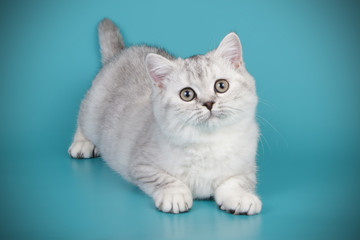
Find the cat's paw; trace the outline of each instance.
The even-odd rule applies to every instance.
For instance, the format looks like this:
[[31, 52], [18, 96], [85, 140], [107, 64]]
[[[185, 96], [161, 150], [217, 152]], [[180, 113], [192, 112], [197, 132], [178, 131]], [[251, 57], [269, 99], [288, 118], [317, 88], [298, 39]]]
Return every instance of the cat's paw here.
[[68, 152], [72, 158], [82, 159], [83, 158], [93, 158], [101, 156], [95, 145], [88, 141], [75, 141], [77, 142], [73, 142], [69, 148]]
[[260, 200], [255, 194], [248, 192], [230, 192], [232, 193], [227, 192], [229, 193], [224, 193], [216, 196], [215, 199], [220, 209], [236, 215], [252, 215], [260, 213], [262, 206], [262, 204]]
[[157, 190], [153, 195], [153, 198], [156, 206], [161, 212], [176, 213], [174, 214], [185, 212], [191, 209], [193, 202], [192, 195], [189, 189], [185, 186], [178, 186], [174, 187], [169, 187], [162, 189]]

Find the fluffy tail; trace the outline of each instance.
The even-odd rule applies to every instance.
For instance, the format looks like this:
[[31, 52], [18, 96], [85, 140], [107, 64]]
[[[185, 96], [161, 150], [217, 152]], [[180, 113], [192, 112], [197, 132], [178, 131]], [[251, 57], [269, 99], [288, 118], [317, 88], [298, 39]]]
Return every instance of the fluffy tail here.
[[119, 30], [115, 25], [110, 19], [105, 18], [99, 23], [98, 28], [99, 41], [100, 45], [101, 57], [101, 61], [103, 65], [104, 65], [117, 54], [123, 49], [125, 48], [124, 42]]

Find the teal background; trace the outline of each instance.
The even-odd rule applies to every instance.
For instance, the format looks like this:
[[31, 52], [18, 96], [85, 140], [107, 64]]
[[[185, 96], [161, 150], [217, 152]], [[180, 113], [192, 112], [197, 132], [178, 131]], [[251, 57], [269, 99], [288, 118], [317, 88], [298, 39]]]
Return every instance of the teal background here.
[[[359, 225], [360, 115], [360, 8], [357, 1], [164, 1], [15, 1], [0, 2], [0, 239], [268, 239], [360, 239]], [[127, 45], [145, 43], [163, 47], [177, 56], [183, 57], [206, 52], [214, 48], [229, 31], [237, 31], [242, 42], [246, 66], [256, 79], [260, 101], [258, 112], [262, 135], [258, 153], [258, 190], [263, 202], [263, 212], [256, 216], [234, 216], [219, 210], [213, 201], [195, 201], [192, 211], [178, 215], [166, 214], [156, 211], [151, 199], [112, 171], [100, 159], [84, 160], [71, 160], [67, 153], [76, 124], [76, 117], [80, 102], [100, 67], [96, 25], [104, 17], [109, 17], [120, 27]]]

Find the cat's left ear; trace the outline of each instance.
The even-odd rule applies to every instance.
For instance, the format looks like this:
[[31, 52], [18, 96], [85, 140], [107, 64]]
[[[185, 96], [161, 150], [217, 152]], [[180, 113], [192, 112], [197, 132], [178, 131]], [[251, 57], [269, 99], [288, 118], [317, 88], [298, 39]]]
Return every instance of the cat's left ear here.
[[238, 68], [243, 65], [242, 54], [242, 48], [240, 40], [236, 33], [232, 32], [227, 35], [224, 38], [221, 42], [218, 47], [215, 51], [215, 56], [217, 57], [221, 57], [227, 60], [237, 68]]
[[149, 75], [157, 87], [158, 86], [159, 88], [163, 88], [164, 84], [164, 82], [168, 77], [173, 70], [174, 68], [174, 64], [168, 60], [168, 59], [157, 54], [151, 53], [146, 56], [146, 68]]

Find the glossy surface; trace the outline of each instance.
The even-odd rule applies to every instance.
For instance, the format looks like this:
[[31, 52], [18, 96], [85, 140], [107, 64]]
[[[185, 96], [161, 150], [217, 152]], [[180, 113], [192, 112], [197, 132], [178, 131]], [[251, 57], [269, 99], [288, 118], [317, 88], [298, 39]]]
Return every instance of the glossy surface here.
[[[184, 1], [9, 1], [0, 3], [0, 187], [0, 239], [263, 239], [359, 239], [359, 228], [360, 114], [360, 34], [359, 3], [348, 1]], [[125, 182], [99, 159], [87, 160], [71, 160], [67, 153], [75, 127], [77, 111], [81, 100], [100, 66], [96, 30], [96, 24], [105, 16], [114, 20], [122, 31], [127, 45], [145, 43], [164, 47], [177, 56], [185, 57], [212, 50], [228, 32], [235, 30], [242, 40], [245, 64], [256, 79], [260, 101], [258, 112], [262, 135], [258, 157], [258, 190], [263, 202], [263, 213], [252, 217], [231, 215], [219, 210], [213, 201], [195, 201], [192, 211], [178, 215], [165, 214], [156, 211], [151, 199], [134, 186]]]

